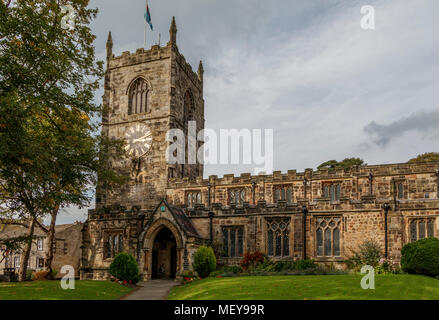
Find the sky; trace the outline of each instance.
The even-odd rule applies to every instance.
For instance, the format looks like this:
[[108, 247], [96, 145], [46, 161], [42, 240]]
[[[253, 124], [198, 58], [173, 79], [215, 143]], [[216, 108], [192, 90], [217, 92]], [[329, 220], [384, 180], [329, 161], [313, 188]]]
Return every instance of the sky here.
[[[341, 160], [348, 157], [359, 157], [369, 164], [401, 163], [425, 152], [438, 151], [439, 124], [439, 43], [437, 39], [439, 2], [435, 0], [339, 1], [331, 0], [148, 0], [155, 31], [147, 33], [148, 47], [159, 42], [160, 33], [162, 46], [168, 42], [171, 18], [175, 15], [178, 29], [177, 43], [180, 51], [196, 71], [200, 59], [204, 66], [204, 90], [206, 127], [214, 129], [274, 129], [274, 170], [283, 171], [313, 168], [330, 159]], [[115, 56], [125, 51], [133, 52], [144, 45], [144, 0], [90, 0], [90, 6], [99, 8], [99, 13], [91, 28], [97, 37], [95, 42], [97, 57], [104, 61], [107, 32], [112, 31]], [[242, 165], [212, 165], [205, 167], [205, 176], [252, 172], [251, 167]], [[86, 219], [87, 208], [68, 208], [60, 215], [59, 223], [67, 223]], [[361, 7], [369, 4], [375, 8], [375, 30], [361, 29]], [[96, 102], [101, 104], [102, 89], [96, 93]]]

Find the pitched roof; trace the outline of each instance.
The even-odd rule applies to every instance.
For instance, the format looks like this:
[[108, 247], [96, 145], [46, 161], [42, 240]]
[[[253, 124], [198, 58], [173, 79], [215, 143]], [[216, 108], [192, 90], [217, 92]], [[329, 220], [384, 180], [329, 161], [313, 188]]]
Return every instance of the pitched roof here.
[[[2, 231], [0, 233], [0, 239], [6, 239], [18, 237], [27, 235], [28, 231], [28, 229], [23, 226], [17, 225], [6, 225]], [[44, 237], [47, 235], [46, 234], [40, 227], [36, 226], [34, 230], [34, 236], [39, 237]]]
[[194, 236], [192, 237], [202, 238], [195, 227], [192, 222], [181, 208], [176, 207], [169, 204], [168, 204], [164, 199], [159, 205], [156, 210], [158, 210], [161, 205], [165, 204], [171, 213], [174, 217], [175, 220], [178, 224], [188, 236]]

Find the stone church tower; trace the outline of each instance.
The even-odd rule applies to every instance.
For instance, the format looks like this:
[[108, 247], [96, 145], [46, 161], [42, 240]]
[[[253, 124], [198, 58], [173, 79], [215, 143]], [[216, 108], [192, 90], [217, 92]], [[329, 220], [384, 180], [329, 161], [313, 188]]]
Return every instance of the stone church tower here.
[[201, 62], [195, 73], [177, 48], [177, 29], [174, 17], [170, 29], [170, 39], [167, 46], [153, 45], [150, 50], [138, 49], [135, 53], [123, 52], [121, 56], [115, 57], [112, 52], [113, 40], [110, 32], [107, 42], [107, 68], [105, 78], [103, 101], [104, 107], [102, 126], [103, 133], [110, 138], [117, 138], [125, 141], [126, 156], [118, 159], [107, 159], [112, 167], [129, 178], [129, 182], [116, 189], [108, 190], [100, 180], [96, 192], [96, 210], [89, 210], [89, 215], [82, 231], [82, 238], [80, 270], [81, 279], [105, 279], [109, 277], [108, 269], [116, 254], [122, 251], [132, 254], [137, 260], [142, 278], [149, 279], [165, 275], [172, 278], [191, 268], [194, 251], [207, 240], [199, 234], [186, 214], [181, 208], [174, 207], [167, 202], [167, 186], [170, 179], [194, 179], [203, 175], [203, 165], [181, 163], [169, 164], [167, 160], [167, 150], [169, 145], [174, 142], [173, 136], [168, 136], [169, 130], [178, 129], [185, 135], [185, 158], [188, 159], [188, 130], [190, 125], [196, 124], [195, 135], [204, 129], [203, 66]]
[[[201, 61], [196, 74], [179, 51], [177, 45], [177, 28], [174, 17], [170, 29], [170, 40], [166, 46], [153, 45], [150, 50], [138, 49], [135, 54], [124, 52], [119, 58], [112, 54], [113, 42], [110, 32], [107, 43], [107, 67], [103, 100], [105, 111], [103, 118], [103, 132], [111, 138], [115, 137], [126, 141], [127, 157], [111, 162], [114, 167], [125, 175], [130, 177], [130, 182], [119, 189], [110, 192], [101, 187], [97, 190], [96, 208], [120, 205], [129, 208], [135, 206], [145, 209], [153, 209], [161, 199], [166, 198], [166, 186], [169, 178], [193, 178], [203, 175], [203, 165], [168, 164], [166, 160], [166, 151], [170, 142], [166, 141], [167, 132], [172, 129], [181, 129], [187, 137], [189, 121], [196, 121], [197, 133], [204, 128], [203, 69]], [[187, 160], [187, 138], [185, 151]]]

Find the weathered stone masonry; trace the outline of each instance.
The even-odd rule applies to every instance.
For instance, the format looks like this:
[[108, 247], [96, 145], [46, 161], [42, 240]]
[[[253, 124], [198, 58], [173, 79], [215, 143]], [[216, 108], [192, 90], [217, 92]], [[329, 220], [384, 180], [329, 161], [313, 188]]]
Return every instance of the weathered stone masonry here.
[[[168, 129], [182, 129], [187, 133], [187, 121], [197, 121], [197, 130], [204, 129], [203, 66], [201, 62], [195, 73], [179, 52], [176, 42], [177, 29], [174, 19], [170, 29], [170, 41], [165, 47], [153, 46], [150, 50], [138, 49], [134, 55], [126, 51], [119, 58], [113, 55], [111, 33], [107, 45], [107, 70], [103, 100], [106, 111], [103, 117], [103, 132], [111, 137], [124, 138], [126, 132], [141, 122], [150, 128], [152, 135], [152, 147], [145, 156], [110, 160], [113, 166], [130, 177], [130, 182], [118, 190], [109, 193], [100, 183], [97, 190], [96, 209], [90, 211], [82, 232], [81, 278], [98, 279], [108, 278], [108, 269], [114, 255], [123, 250], [135, 255], [144, 279], [166, 276], [174, 277], [192, 268], [193, 255], [199, 245], [213, 242], [221, 244], [224, 250], [222, 263], [237, 264], [245, 252], [261, 251], [276, 260], [312, 258], [319, 262], [343, 267], [343, 262], [364, 240], [371, 239], [380, 243], [385, 254], [398, 261], [401, 248], [405, 243], [429, 236], [439, 237], [439, 210], [438, 175], [439, 163], [399, 164], [353, 167], [349, 170], [314, 170], [278, 172], [268, 175], [213, 176], [203, 179], [203, 165], [171, 165], [166, 162], [165, 153], [170, 142], [165, 140]], [[147, 91], [137, 103], [145, 108], [141, 113], [130, 113], [130, 94], [134, 81], [143, 81]]]

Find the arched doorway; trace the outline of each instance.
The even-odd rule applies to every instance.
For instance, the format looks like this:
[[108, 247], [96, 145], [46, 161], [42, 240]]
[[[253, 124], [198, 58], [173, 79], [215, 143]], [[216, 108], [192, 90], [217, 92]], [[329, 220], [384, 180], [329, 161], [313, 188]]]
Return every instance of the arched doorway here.
[[164, 226], [158, 233], [155, 238], [152, 249], [152, 279], [175, 279], [176, 275], [177, 267], [177, 245], [175, 237], [171, 230]]

